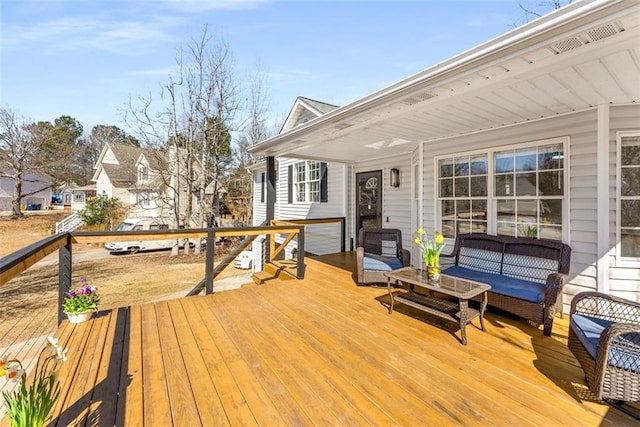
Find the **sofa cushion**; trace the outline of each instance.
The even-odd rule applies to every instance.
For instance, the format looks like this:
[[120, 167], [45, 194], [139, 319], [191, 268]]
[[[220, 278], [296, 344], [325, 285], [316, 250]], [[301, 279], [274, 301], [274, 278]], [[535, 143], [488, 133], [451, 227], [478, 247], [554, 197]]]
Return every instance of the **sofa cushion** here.
[[544, 299], [544, 295], [545, 285], [543, 284], [511, 277], [476, 270], [458, 266], [452, 266], [442, 271], [442, 273], [460, 278], [482, 282], [491, 285], [491, 292], [516, 298], [535, 303], [541, 303]]
[[[615, 322], [607, 320], [578, 314], [572, 314], [570, 322], [570, 327], [591, 357], [595, 360], [597, 356], [597, 351], [601, 334], [608, 327]], [[609, 361], [609, 365], [622, 369], [628, 370], [636, 373], [640, 372], [640, 339], [640, 334], [632, 333], [616, 339], [625, 349], [613, 346], [609, 351], [608, 357]]]
[[389, 271], [398, 269], [403, 267], [402, 261], [395, 256], [391, 257], [368, 253], [365, 252], [363, 259], [363, 268], [366, 270], [385, 271]]
[[526, 279], [545, 284], [550, 273], [557, 273], [559, 269], [559, 264], [557, 260], [517, 254], [505, 253], [503, 259], [502, 274], [510, 277], [514, 277], [520, 279]]
[[501, 270], [502, 256], [502, 252], [498, 252], [475, 248], [461, 247], [458, 262], [458, 266], [491, 273], [500, 274]]

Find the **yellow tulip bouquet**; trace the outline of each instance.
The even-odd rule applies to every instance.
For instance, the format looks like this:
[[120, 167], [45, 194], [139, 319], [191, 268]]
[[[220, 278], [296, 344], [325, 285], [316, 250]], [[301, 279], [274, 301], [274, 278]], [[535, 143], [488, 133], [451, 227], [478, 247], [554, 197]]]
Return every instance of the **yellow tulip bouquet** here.
[[425, 264], [429, 267], [439, 267], [440, 265], [439, 261], [440, 255], [445, 245], [444, 241], [444, 237], [438, 230], [434, 231], [434, 238], [430, 239], [421, 227], [417, 232], [418, 236], [416, 237], [415, 242], [420, 247]]

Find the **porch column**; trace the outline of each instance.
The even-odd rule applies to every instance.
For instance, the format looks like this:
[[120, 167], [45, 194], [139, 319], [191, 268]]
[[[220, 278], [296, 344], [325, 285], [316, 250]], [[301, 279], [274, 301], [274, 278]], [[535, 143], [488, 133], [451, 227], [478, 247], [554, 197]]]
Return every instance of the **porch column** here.
[[[275, 158], [269, 155], [266, 159], [266, 180], [265, 184], [266, 188], [266, 217], [267, 225], [270, 225], [269, 222], [274, 219], [276, 195], [275, 190], [276, 173], [275, 168]], [[265, 259], [267, 262], [270, 258], [270, 245], [272, 236], [267, 234], [265, 244]]]
[[597, 258], [596, 262], [597, 270], [597, 291], [608, 294], [610, 290], [609, 281], [609, 269], [610, 243], [609, 239], [610, 227], [610, 177], [609, 164], [610, 158], [609, 149], [610, 143], [609, 139], [610, 131], [610, 109], [609, 104], [599, 104], [597, 110], [597, 184]]

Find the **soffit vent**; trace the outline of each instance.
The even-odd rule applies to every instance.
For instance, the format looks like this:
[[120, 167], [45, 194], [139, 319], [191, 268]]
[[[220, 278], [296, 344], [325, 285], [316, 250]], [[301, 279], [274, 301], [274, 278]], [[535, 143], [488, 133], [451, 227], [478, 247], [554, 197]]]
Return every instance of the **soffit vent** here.
[[558, 53], [566, 52], [577, 48], [589, 43], [604, 39], [613, 36], [620, 32], [619, 28], [612, 24], [607, 24], [590, 30], [577, 36], [569, 38], [552, 45], [552, 48]]
[[619, 32], [614, 25], [608, 24], [603, 26], [596, 28], [587, 32], [587, 34], [591, 40], [591, 41], [595, 41], [603, 39], [614, 35]]
[[583, 43], [576, 37], [571, 37], [555, 44], [553, 47], [558, 53], [570, 51], [583, 45]]
[[435, 97], [435, 95], [428, 92], [423, 92], [421, 93], [420, 93], [405, 99], [402, 102], [405, 104], [410, 106], [425, 101], [434, 97]]

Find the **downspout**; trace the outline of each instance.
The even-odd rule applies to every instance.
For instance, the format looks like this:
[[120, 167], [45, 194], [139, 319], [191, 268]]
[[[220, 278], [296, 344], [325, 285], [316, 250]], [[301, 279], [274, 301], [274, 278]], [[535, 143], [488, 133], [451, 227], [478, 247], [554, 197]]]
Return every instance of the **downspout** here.
[[609, 165], [610, 155], [609, 151], [610, 119], [610, 107], [608, 103], [606, 104], [599, 104], [597, 108], [597, 171], [597, 261], [596, 259], [597, 272], [596, 281], [597, 291], [608, 294], [610, 291], [609, 276], [610, 249], [610, 212], [609, 208], [610, 196], [610, 184]]

